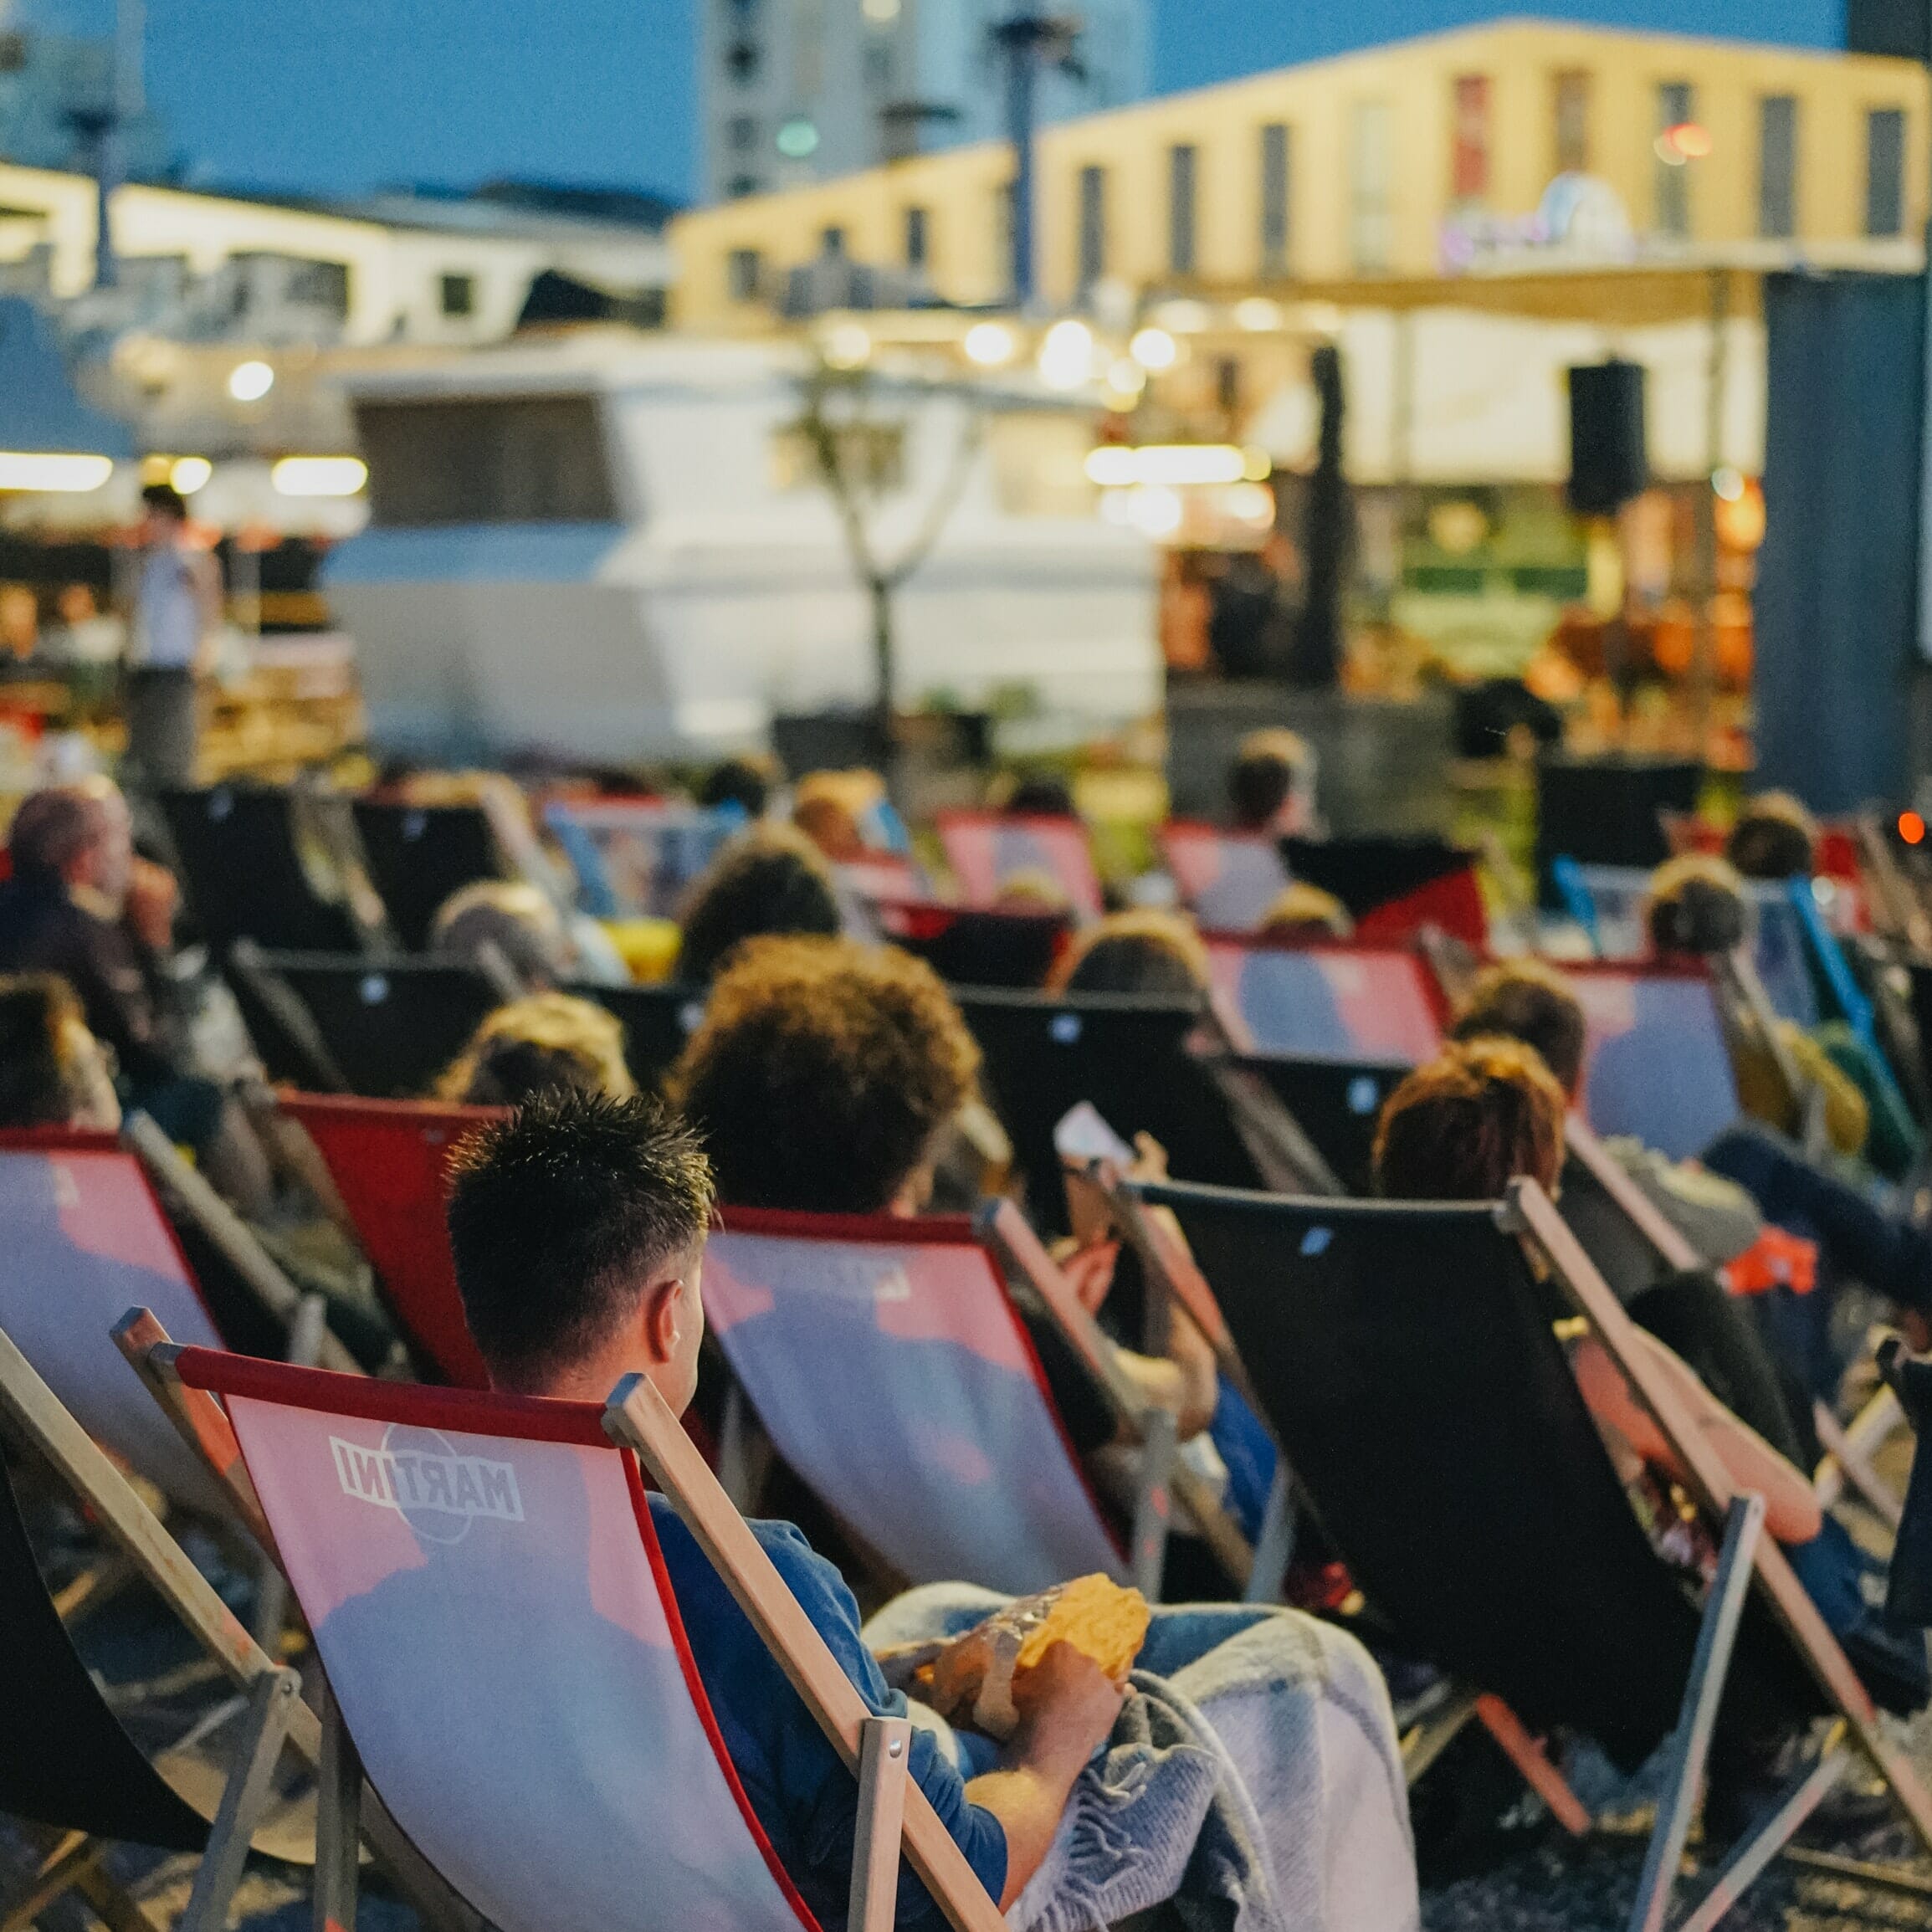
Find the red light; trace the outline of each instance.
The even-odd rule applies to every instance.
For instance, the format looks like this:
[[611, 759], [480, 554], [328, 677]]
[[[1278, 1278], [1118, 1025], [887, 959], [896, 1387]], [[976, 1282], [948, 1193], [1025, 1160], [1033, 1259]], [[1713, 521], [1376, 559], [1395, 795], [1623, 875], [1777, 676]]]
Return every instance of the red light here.
[[1916, 811], [1908, 810], [1900, 814], [1897, 823], [1899, 835], [1905, 843], [1914, 846], [1922, 843], [1927, 837], [1926, 820]]

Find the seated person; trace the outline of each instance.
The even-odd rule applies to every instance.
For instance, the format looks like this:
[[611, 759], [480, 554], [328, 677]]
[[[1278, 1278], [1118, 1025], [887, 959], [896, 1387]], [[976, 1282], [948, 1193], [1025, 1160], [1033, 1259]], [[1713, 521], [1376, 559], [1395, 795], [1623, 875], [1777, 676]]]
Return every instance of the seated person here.
[[1134, 994], [1182, 998], [1203, 998], [1210, 980], [1208, 952], [1191, 920], [1181, 914], [1158, 909], [1140, 909], [1111, 914], [1080, 932], [1056, 961], [1046, 985], [1050, 992]]
[[1017, 777], [997, 808], [1004, 816], [1051, 817], [1074, 819], [1079, 817], [1071, 789], [1063, 777], [1049, 771], [1032, 773]]
[[1260, 937], [1268, 939], [1350, 940], [1354, 935], [1354, 923], [1344, 904], [1332, 894], [1304, 880], [1294, 880], [1285, 888], [1265, 913], [1257, 930]]
[[792, 822], [817, 847], [827, 860], [835, 866], [860, 864], [873, 857], [878, 847], [867, 835], [867, 823], [885, 802], [885, 787], [878, 773], [862, 768], [839, 771], [826, 770], [805, 774], [795, 788]]
[[1819, 833], [1816, 820], [1801, 802], [1788, 792], [1774, 791], [1756, 795], [1746, 802], [1726, 840], [1725, 856], [1741, 878], [1775, 883], [1811, 875], [1815, 870]]
[[1313, 747], [1299, 734], [1284, 727], [1252, 731], [1242, 739], [1228, 774], [1227, 788], [1233, 825], [1238, 829], [1264, 833], [1273, 838], [1316, 833], [1320, 829], [1316, 805], [1318, 760]]
[[161, 869], [136, 860], [126, 800], [110, 780], [93, 778], [33, 792], [18, 807], [10, 835], [13, 874], [0, 888], [0, 970], [56, 972], [74, 990], [89, 1030], [114, 1056], [117, 1090], [123, 1107], [146, 1112], [172, 1139], [192, 1148], [213, 1184], [245, 1212], [259, 1212], [269, 1204], [273, 1184], [266, 1157], [240, 1105], [216, 1083], [196, 1074], [186, 1045], [171, 1040], [158, 1018], [149, 973], [168, 944], [172, 884]]
[[[700, 1281], [713, 1185], [696, 1139], [645, 1103], [551, 1094], [464, 1141], [454, 1157], [448, 1222], [468, 1320], [497, 1386], [526, 1395], [602, 1402], [626, 1375], [643, 1374], [680, 1414], [694, 1393], [704, 1321]], [[1263, 1842], [1251, 1849], [1275, 1896], [1305, 1907], [1299, 1923], [1411, 1932], [1419, 1914], [1402, 1776], [1385, 1689], [1354, 1640], [1286, 1610], [1159, 1611], [1140, 1661], [1212, 1724], [1218, 1710], [1231, 1718], [1219, 1776], [1253, 1801]], [[915, 1708], [910, 1771], [992, 1898], [1007, 1911], [1037, 1878], [1022, 1924], [1053, 1906], [1084, 1924], [1092, 1903], [1159, 1852], [1176, 1886], [1202, 1883], [1187, 1868], [1196, 1827], [1152, 1817], [1153, 1832], [1128, 1831], [1109, 1801], [1095, 1755], [1114, 1735], [1123, 1694], [1085, 1656], [1059, 1644], [1027, 1684], [1019, 1729], [1001, 1746]], [[700, 1678], [752, 1809], [820, 1924], [843, 1925], [856, 1824], [856, 1785], [676, 1512], [654, 1495], [648, 1506]], [[887, 1688], [845, 1584], [790, 1524], [761, 1521], [751, 1531], [872, 1710], [905, 1715], [907, 1701]], [[965, 1627], [999, 1600], [944, 1585], [903, 1597], [885, 1612], [899, 1642]], [[909, 1876], [900, 1883], [897, 1924], [937, 1927], [944, 1922], [922, 1886]], [[1107, 1915], [1119, 1921], [1161, 1900], [1143, 1897]]]
[[773, 791], [782, 781], [783, 772], [776, 757], [768, 753], [741, 753], [724, 759], [708, 771], [695, 788], [694, 802], [710, 809], [734, 805], [742, 811], [747, 821], [754, 823], [764, 817]]
[[477, 880], [458, 889], [439, 908], [432, 924], [428, 951], [432, 957], [476, 968], [493, 978], [505, 967], [525, 992], [543, 992], [574, 976], [576, 952], [554, 900], [536, 885], [520, 881]]
[[[1855, 1187], [1805, 1159], [1797, 1149], [1760, 1125], [1744, 1121], [1719, 1135], [1696, 1165], [1673, 1162], [1631, 1139], [1612, 1139], [1606, 1147], [1709, 1264], [1717, 1268], [1744, 1260], [1765, 1237], [1765, 1223], [1817, 1246], [1823, 1266], [1817, 1284], [1801, 1293], [1767, 1283], [1750, 1296], [1759, 1328], [1779, 1368], [1801, 1443], [1811, 1443], [1809, 1391], [1828, 1394], [1837, 1383], [1827, 1340], [1834, 1289], [1852, 1278], [1920, 1319], [1932, 1317], [1932, 1238], [1904, 1219], [1881, 1212]], [[1455, 1037], [1504, 1036], [1535, 1047], [1575, 1105], [1581, 1090], [1586, 1026], [1581, 1005], [1560, 972], [1537, 961], [1499, 963], [1479, 976], [1458, 1011]], [[1565, 1212], [1612, 1290], [1627, 1301], [1653, 1284], [1656, 1263], [1647, 1243], [1591, 1190], [1581, 1190]]]
[[728, 843], [691, 887], [682, 908], [683, 937], [677, 967], [678, 978], [691, 986], [708, 985], [741, 941], [761, 934], [836, 935], [843, 929], [838, 890], [830, 867], [812, 840], [792, 827], [756, 826]]
[[61, 1127], [114, 1132], [121, 1125], [121, 1111], [103, 1050], [87, 1027], [78, 1000], [66, 981], [53, 974], [38, 973], [0, 976], [0, 1128], [17, 1130]]
[[[1554, 1196], [1562, 1171], [1566, 1095], [1535, 1050], [1519, 1041], [1485, 1037], [1453, 1043], [1407, 1079], [1384, 1104], [1374, 1155], [1378, 1190], [1393, 1200], [1499, 1200], [1512, 1179], [1528, 1176]], [[1767, 1525], [1876, 1700], [1902, 1713], [1921, 1709], [1932, 1692], [1922, 1639], [1896, 1639], [1864, 1602], [1858, 1581], [1866, 1563], [1838, 1524], [1823, 1515], [1811, 1484], [1789, 1456], [1719, 1402], [1694, 1371], [1665, 1343], [1639, 1328], [1637, 1341], [1666, 1377], [1736, 1488], [1765, 1496]], [[1711, 1577], [1718, 1547], [1708, 1525], [1687, 1518], [1673, 1489], [1686, 1475], [1677, 1455], [1606, 1349], [1586, 1328], [1568, 1339], [1569, 1356], [1581, 1391], [1649, 1535], [1667, 1560]]]
[[623, 1024], [607, 1009], [590, 1001], [554, 992], [534, 994], [501, 1007], [485, 1017], [460, 1055], [436, 1082], [437, 1099], [470, 1105], [513, 1106], [552, 1087], [619, 1099], [634, 1096], [638, 1089], [625, 1058]]

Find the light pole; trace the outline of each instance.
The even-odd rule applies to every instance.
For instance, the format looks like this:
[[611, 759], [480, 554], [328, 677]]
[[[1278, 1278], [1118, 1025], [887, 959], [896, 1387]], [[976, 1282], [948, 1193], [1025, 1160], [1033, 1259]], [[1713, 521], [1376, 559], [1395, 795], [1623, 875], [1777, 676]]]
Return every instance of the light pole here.
[[1013, 306], [1022, 312], [1033, 306], [1037, 291], [1034, 228], [1034, 130], [1037, 110], [1036, 85], [1038, 69], [1046, 64], [1073, 69], [1080, 23], [1074, 18], [1048, 18], [1028, 8], [992, 28], [991, 35], [1007, 63], [1007, 129], [1014, 155], [1014, 172], [1011, 191], [1011, 285]]

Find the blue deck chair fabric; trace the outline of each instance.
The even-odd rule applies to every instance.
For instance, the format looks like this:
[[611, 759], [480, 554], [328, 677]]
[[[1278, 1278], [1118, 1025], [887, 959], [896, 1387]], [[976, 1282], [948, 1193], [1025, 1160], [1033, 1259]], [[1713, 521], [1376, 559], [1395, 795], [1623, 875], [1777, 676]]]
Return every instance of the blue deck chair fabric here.
[[1045, 874], [1063, 891], [1072, 909], [1084, 918], [1099, 918], [1104, 907], [1085, 827], [1079, 819], [1044, 817], [1002, 817], [995, 813], [940, 812], [935, 825], [948, 863], [969, 905], [994, 905], [1008, 881], [1022, 874]]
[[1274, 840], [1259, 833], [1235, 833], [1195, 822], [1173, 820], [1160, 828], [1160, 843], [1181, 898], [1204, 930], [1240, 934], [1257, 930], [1291, 879]]
[[1704, 975], [1607, 966], [1569, 969], [1570, 981], [1583, 1007], [1587, 1027], [1583, 1108], [1586, 1119], [1599, 1135], [1632, 1135], [1673, 1159], [1693, 1158], [1737, 1120], [1737, 1094], [1714, 990]]
[[741, 807], [733, 804], [709, 809], [669, 801], [605, 801], [551, 803], [545, 808], [545, 823], [563, 848], [577, 874], [582, 910], [597, 918], [673, 917], [686, 889], [705, 869], [724, 844], [747, 823]]
[[1125, 1557], [1089, 1491], [995, 1261], [966, 1220], [797, 1215], [730, 1210], [706, 1248], [703, 1293], [710, 1329], [775, 1447], [807, 1484], [913, 1583], [961, 1580], [1017, 1595], [1098, 1570], [1125, 1580]]
[[1421, 956], [1402, 949], [1320, 945], [1293, 947], [1220, 942], [1210, 944], [1212, 979], [1218, 1009], [1238, 1046], [1245, 1053], [1384, 1064], [1393, 1061], [1417, 1064], [1432, 1057], [1441, 1042], [1441, 1012], [1432, 980]]

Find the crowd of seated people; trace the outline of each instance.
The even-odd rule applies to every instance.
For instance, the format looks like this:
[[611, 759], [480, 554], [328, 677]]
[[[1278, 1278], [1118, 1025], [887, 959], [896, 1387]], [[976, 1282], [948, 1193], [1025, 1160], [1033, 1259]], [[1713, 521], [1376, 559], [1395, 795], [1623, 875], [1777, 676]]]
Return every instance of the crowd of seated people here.
[[[589, 923], [566, 915], [525, 808], [505, 780], [411, 778], [407, 797], [483, 802], [526, 875], [464, 886], [434, 919], [431, 956], [476, 968], [504, 997], [434, 1086], [436, 1099], [505, 1110], [454, 1156], [448, 1224], [465, 1315], [499, 1388], [601, 1402], [624, 1374], [644, 1374], [675, 1410], [713, 1413], [722, 1361], [702, 1350], [704, 1245], [717, 1207], [908, 1217], [976, 1202], [998, 1178], [1003, 1139], [980, 1087], [980, 1051], [954, 997], [930, 967], [878, 938], [879, 860], [900, 861], [884, 784], [871, 772], [812, 773], [783, 797], [772, 767], [744, 758], [718, 766], [696, 794], [747, 819], [684, 896], [675, 977], [702, 1013], [659, 1099], [638, 1094], [618, 1017], [570, 989], [615, 976]], [[1687, 1164], [1623, 1140], [1607, 1150], [1705, 1264], [1668, 1269], [1566, 1159], [1565, 1119], [1586, 1084], [1584, 1011], [1557, 968], [1526, 959], [1483, 969], [1458, 1001], [1449, 1043], [1388, 1099], [1374, 1144], [1376, 1185], [1391, 1199], [1493, 1200], [1523, 1176], [1550, 1191], [1735, 1484], [1766, 1498], [1768, 1525], [1879, 1703], [1907, 1713], [1932, 1695], [1922, 1648], [1888, 1630], [1867, 1604], [1866, 1564], [1805, 1475], [1820, 1458], [1812, 1404], [1837, 1393], [1833, 1308], [1856, 1282], [1932, 1333], [1932, 1236], [1880, 1206], [1848, 1162], [1867, 1149], [1871, 1109], [1842, 1058], [1788, 1024], [1726, 1005], [1742, 1120]], [[133, 853], [126, 803], [100, 781], [37, 794], [16, 817], [0, 923], [0, 1125], [105, 1127], [138, 1105], [195, 1152], [223, 1193], [255, 1212], [274, 1191], [244, 1109], [169, 1038], [153, 993], [170, 942], [172, 882]], [[1240, 1607], [1222, 1601], [1158, 1607], [1140, 1668], [1201, 1711], [1262, 1814], [1258, 1868], [1311, 1927], [1416, 1926], [1416, 1855], [1386, 1681], [1355, 1639], [1299, 1610]], [[1189, 1844], [1109, 1834], [1105, 1745], [1122, 1719], [1121, 1690], [1071, 1651], [1037, 1674], [1019, 1732], [1002, 1747], [918, 1709], [911, 1771], [993, 1898], [1028, 1924], [1095, 1894], [1158, 1909], [1185, 1886]], [[684, 1526], [653, 1499], [653, 1514], [703, 1678], [751, 1806], [823, 1923], [839, 1924], [855, 1821], [853, 1783]], [[1178, 1437], [1253, 1540], [1277, 1467], [1273, 1439], [1185, 1312], [1171, 1309], [1163, 1353], [1140, 1349], [1141, 1261], [1108, 1227], [1079, 1214], [1055, 1253], [1140, 1396], [1173, 1412]], [[1646, 920], [1657, 959], [1699, 963], [1744, 946], [1752, 912], [1743, 880], [1801, 877], [1815, 861], [1817, 831], [1796, 802], [1765, 799], [1740, 820], [1728, 857], [1676, 859], [1656, 876]], [[1000, 1601], [968, 1577], [900, 1594], [864, 1623], [845, 1576], [789, 1522], [757, 1522], [756, 1537], [872, 1709], [904, 1711], [874, 1653], [966, 1628]], [[1716, 1546], [1685, 1504], [1674, 1452], [1600, 1343], [1566, 1329], [1567, 1358], [1640, 1520], [1686, 1578], [1708, 1583]], [[1210, 951], [1189, 914], [1140, 905], [1074, 925], [1040, 990], [1065, 998], [1127, 995], [1210, 1004]], [[1008, 1284], [1068, 1437], [1101, 1493], [1120, 1502], [1120, 1424], [1081, 1355], [1024, 1281]], [[1291, 732], [1244, 739], [1227, 780], [1234, 826], [1273, 838], [1318, 832], [1313, 750]], [[1259, 922], [1263, 941], [1345, 943], [1354, 926], [1339, 899], [1296, 879]], [[1727, 1738], [1713, 1787], [1755, 1796], [1781, 1740]], [[813, 1539], [866, 1588], [879, 1579], [829, 1512], [798, 1508]], [[1044, 776], [1014, 786], [1001, 808], [1017, 817], [1074, 817], [1068, 788]], [[1007, 910], [1068, 909], [1058, 881], [1017, 874], [1000, 884]], [[1206, 1596], [1218, 1575], [1178, 1524], [1168, 1581]], [[1798, 1144], [1815, 1091], [1837, 1159]], [[911, 1887], [899, 1922], [937, 1923], [930, 1902]], [[1134, 1173], [1159, 1178], [1165, 1156], [1142, 1138]]]

